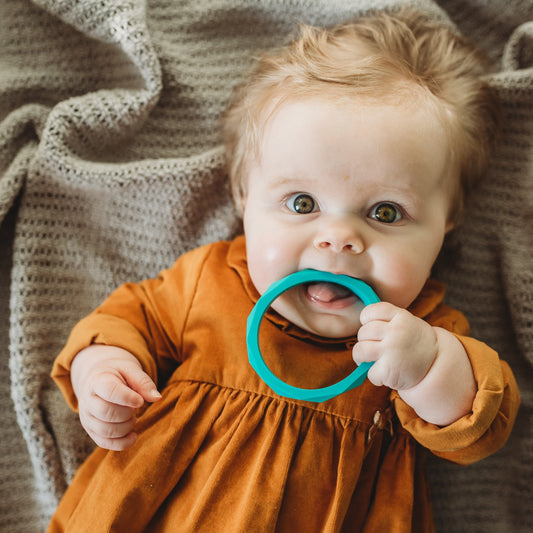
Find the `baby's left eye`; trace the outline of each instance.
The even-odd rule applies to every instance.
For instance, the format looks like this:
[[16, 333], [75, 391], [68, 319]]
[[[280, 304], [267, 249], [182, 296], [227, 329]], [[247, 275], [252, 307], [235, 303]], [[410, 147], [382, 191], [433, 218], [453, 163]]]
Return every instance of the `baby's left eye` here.
[[390, 224], [398, 221], [402, 219], [402, 214], [399, 208], [393, 204], [389, 203], [380, 203], [373, 207], [370, 213], [370, 217], [378, 221], [383, 223]]

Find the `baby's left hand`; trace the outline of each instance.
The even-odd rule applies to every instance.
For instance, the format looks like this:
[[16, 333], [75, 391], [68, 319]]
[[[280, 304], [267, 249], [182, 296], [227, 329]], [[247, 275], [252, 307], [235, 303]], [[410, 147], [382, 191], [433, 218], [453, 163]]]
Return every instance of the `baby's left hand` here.
[[416, 317], [406, 310], [385, 302], [379, 302], [365, 307], [361, 313], [361, 326], [358, 333], [358, 340], [353, 349], [353, 359], [358, 364], [364, 362], [374, 362], [368, 373], [368, 379], [376, 386], [384, 385], [395, 390], [405, 390], [415, 386], [425, 377], [436, 358], [438, 353], [438, 344], [436, 335], [432, 327], [420, 318]]

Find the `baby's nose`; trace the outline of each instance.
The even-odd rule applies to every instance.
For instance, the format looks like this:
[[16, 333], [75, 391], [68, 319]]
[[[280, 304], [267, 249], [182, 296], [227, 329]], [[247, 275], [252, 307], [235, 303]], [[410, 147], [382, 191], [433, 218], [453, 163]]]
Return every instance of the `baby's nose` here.
[[314, 242], [315, 248], [322, 250], [338, 253], [348, 253], [359, 254], [363, 252], [365, 248], [365, 244], [362, 235], [353, 227], [347, 223], [339, 222], [333, 222], [324, 227], [318, 232]]

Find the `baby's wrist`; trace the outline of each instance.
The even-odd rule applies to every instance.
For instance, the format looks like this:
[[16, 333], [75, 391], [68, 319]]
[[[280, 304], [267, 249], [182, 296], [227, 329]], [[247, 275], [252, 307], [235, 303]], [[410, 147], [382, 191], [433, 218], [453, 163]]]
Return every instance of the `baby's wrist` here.
[[407, 390], [399, 391], [400, 397], [416, 411], [419, 416], [428, 422], [441, 426], [446, 426], [471, 412], [473, 401], [476, 391], [476, 386], [471, 365], [467, 354], [463, 346], [453, 334], [441, 328], [434, 328], [438, 344], [438, 351], [433, 363], [423, 379], [415, 386]]

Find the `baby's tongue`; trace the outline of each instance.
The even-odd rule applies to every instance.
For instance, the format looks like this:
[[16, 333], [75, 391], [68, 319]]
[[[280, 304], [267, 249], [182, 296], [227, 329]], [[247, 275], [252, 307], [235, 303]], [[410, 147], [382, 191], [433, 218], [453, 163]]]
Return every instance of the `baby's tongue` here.
[[351, 296], [352, 292], [348, 289], [340, 285], [327, 282], [320, 282], [318, 283], [313, 283], [308, 285], [307, 290], [309, 296], [312, 300], [326, 303], [330, 303]]

